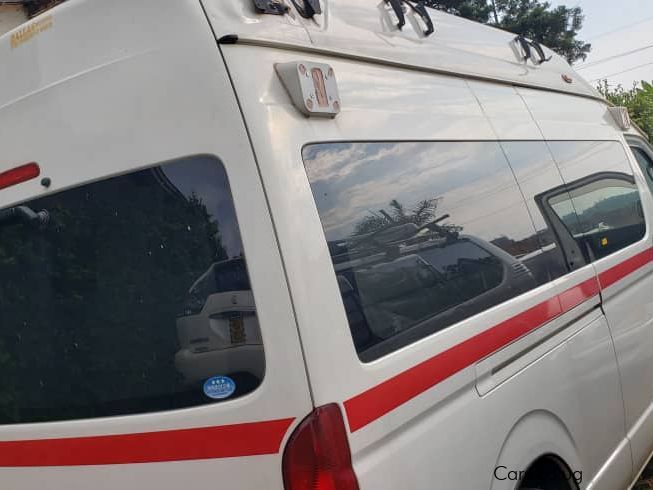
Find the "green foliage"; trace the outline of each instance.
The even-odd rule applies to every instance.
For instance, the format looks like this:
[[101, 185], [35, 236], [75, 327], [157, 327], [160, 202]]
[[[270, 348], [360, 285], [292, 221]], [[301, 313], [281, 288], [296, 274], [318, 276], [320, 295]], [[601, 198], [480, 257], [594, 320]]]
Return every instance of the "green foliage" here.
[[631, 119], [653, 140], [653, 84], [643, 81], [641, 83], [641, 87], [635, 85], [630, 90], [624, 89], [621, 85], [611, 88], [606, 79], [599, 85], [598, 89], [606, 99], [617, 106], [627, 107], [629, 111]]
[[[427, 225], [435, 220], [438, 206], [443, 198], [432, 198], [422, 200], [416, 203], [407, 210], [405, 206], [395, 199], [389, 203], [389, 210], [381, 210], [363, 218], [356, 226], [352, 236], [357, 236], [375, 232], [392, 227], [412, 223], [420, 227]], [[447, 230], [451, 232], [458, 232], [462, 231], [462, 227], [454, 225], [440, 225], [441, 230]]]
[[378, 214], [374, 214], [367, 216], [356, 225], [353, 235], [362, 235], [381, 230], [388, 227], [411, 223], [421, 226], [433, 220], [440, 199], [436, 198], [421, 201], [415, 204], [410, 210], [406, 210], [405, 206], [396, 200], [392, 200], [389, 204], [389, 210], [381, 210]]
[[152, 401], [163, 395], [180, 393], [181, 380], [174, 364], [174, 356], [179, 348], [175, 320], [190, 286], [214, 263], [227, 258], [218, 224], [198, 196], [173, 195], [157, 182], [153, 173], [146, 171], [131, 176], [109, 179], [30, 202], [29, 207], [49, 210], [51, 221], [43, 231], [25, 224], [0, 227], [0, 273], [3, 279], [0, 286], [0, 423], [72, 418], [142, 411], [140, 405], [175, 408], [176, 399]]
[[483, 23], [487, 23], [491, 20], [492, 6], [487, 0], [427, 0], [425, 2], [427, 6], [437, 9], [472, 20]]
[[551, 48], [567, 59], [569, 63], [581, 60], [585, 60], [591, 49], [591, 44], [576, 39], [578, 33], [582, 27], [584, 19], [581, 7], [574, 7], [558, 6], [554, 8], [547, 2], [541, 2], [537, 0], [496, 0], [497, 8], [501, 14], [500, 23], [501, 28], [533, 39]]
[[584, 18], [581, 7], [552, 6], [549, 2], [536, 0], [466, 0], [462, 1], [448, 0], [428, 0], [427, 4], [431, 7], [446, 11], [478, 22], [489, 23], [505, 30], [519, 34], [539, 42], [554, 50], [564, 57], [571, 63], [586, 58], [591, 49], [591, 44], [578, 40], [577, 36], [583, 25]]

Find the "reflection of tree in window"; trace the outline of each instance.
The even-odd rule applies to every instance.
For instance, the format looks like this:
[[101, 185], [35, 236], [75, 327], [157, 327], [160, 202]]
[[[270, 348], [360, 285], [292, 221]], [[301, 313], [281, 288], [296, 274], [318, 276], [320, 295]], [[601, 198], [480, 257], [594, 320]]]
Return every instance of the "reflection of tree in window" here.
[[[362, 235], [380, 230], [389, 226], [411, 223], [420, 226], [424, 225], [435, 220], [437, 208], [442, 199], [440, 198], [423, 199], [407, 210], [405, 206], [395, 199], [390, 202], [388, 210], [383, 209], [376, 212], [372, 212], [356, 224], [353, 236]], [[444, 226], [452, 231], [460, 231], [460, 228], [450, 225]]]
[[[175, 317], [191, 285], [214, 263], [230, 258], [223, 242], [221, 228], [237, 226], [226, 212], [222, 219], [207, 207], [207, 193], [195, 192], [184, 195], [160, 168], [155, 168], [97, 182], [26, 203], [33, 209], [48, 209], [52, 220], [46, 229], [38, 231], [27, 225], [0, 226], [0, 273], [3, 279], [0, 289], [0, 373], [0, 423], [79, 418], [167, 409], [204, 402], [199, 392], [187, 392], [173, 363], [178, 347]], [[219, 169], [210, 175], [219, 180], [211, 188], [219, 190], [225, 177], [220, 165], [210, 160], [209, 165]], [[164, 167], [183, 166], [189, 174], [203, 166], [187, 160]]]

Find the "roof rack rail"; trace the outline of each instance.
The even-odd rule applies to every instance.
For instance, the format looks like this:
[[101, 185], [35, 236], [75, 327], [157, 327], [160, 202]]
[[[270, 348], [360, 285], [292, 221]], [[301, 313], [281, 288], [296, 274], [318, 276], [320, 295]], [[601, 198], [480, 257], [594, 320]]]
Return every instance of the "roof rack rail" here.
[[288, 12], [289, 8], [282, 0], [253, 0], [254, 6], [259, 13], [275, 15], [283, 15]]
[[[524, 54], [523, 59], [524, 61], [528, 61], [528, 59], [531, 59], [535, 65], [540, 65], [551, 60], [552, 56], [547, 57], [540, 43], [528, 39], [522, 35], [518, 35], [515, 40], [520, 46]], [[537, 55], [537, 60], [533, 55], [533, 50], [534, 50]]]
[[397, 26], [400, 31], [405, 26], [405, 15], [402, 3], [404, 3], [420, 16], [426, 27], [422, 33], [426, 37], [434, 33], [434, 24], [423, 1], [421, 0], [385, 0], [385, 4], [390, 4], [398, 20]]
[[[290, 9], [283, 0], [253, 0], [255, 9], [260, 13], [274, 15], [285, 15]], [[301, 16], [308, 19], [312, 18], [316, 15], [322, 13], [322, 9], [320, 0], [289, 0], [293, 5]]]
[[300, 15], [301, 16], [308, 19], [313, 18], [317, 14], [321, 14], [322, 10], [320, 0], [301, 0], [303, 6], [298, 5], [298, 0], [290, 0]]

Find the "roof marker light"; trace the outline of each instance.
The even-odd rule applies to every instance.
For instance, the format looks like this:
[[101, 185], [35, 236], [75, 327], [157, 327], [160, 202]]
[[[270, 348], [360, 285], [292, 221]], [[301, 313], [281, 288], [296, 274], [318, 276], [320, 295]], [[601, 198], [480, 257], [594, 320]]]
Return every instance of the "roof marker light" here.
[[40, 175], [40, 168], [37, 163], [33, 162], [0, 173], [0, 189], [4, 189], [36, 178]]

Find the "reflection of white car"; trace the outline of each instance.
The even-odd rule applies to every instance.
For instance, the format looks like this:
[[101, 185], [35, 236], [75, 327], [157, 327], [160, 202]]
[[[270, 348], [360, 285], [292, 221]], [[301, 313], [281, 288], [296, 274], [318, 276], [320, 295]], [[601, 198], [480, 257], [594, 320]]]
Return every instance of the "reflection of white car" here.
[[213, 264], [192, 286], [183, 313], [177, 317], [177, 330], [180, 348], [175, 357], [175, 364], [177, 369], [190, 384], [213, 376], [238, 373], [248, 373], [262, 380], [264, 372], [264, 354], [254, 300], [243, 260], [239, 258]]

